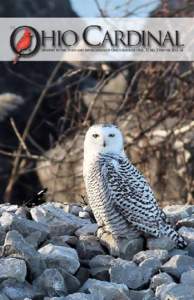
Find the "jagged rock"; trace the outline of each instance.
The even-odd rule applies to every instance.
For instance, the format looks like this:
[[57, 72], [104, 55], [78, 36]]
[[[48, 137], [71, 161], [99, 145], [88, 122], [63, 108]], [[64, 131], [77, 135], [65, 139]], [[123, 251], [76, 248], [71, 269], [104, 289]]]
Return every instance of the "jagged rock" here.
[[194, 269], [194, 258], [188, 256], [182, 255], [175, 255], [167, 262], [161, 267], [162, 271], [166, 272], [176, 277], [176, 278], [180, 278], [183, 272], [186, 272], [192, 269]]
[[60, 240], [61, 239], [69, 245], [71, 246], [75, 246], [77, 242], [78, 238], [77, 240], [77, 237], [73, 236], [65, 235], [64, 236], [60, 236], [56, 237], [56, 242]]
[[142, 285], [144, 285], [148, 283], [153, 275], [158, 272], [161, 266], [161, 262], [158, 258], [154, 257], [153, 257], [145, 260], [139, 264], [139, 268], [141, 272], [143, 277], [143, 281]]
[[0, 204], [0, 215], [1, 215], [5, 212], [15, 213], [17, 211], [18, 207], [18, 205], [4, 204]]
[[161, 263], [159, 259], [155, 258], [151, 258], [144, 260], [138, 267], [134, 262], [123, 260], [119, 258], [117, 259], [116, 259], [111, 262], [111, 266], [109, 271], [110, 273], [110, 280], [113, 282], [126, 284], [130, 289], [136, 289], [141, 287], [148, 283], [151, 278], [159, 269], [161, 265]]
[[194, 287], [194, 270], [192, 270], [182, 273], [180, 281], [181, 283], [189, 285], [193, 285]]
[[6, 236], [4, 247], [4, 255], [6, 256], [10, 256], [20, 258], [25, 260], [30, 271], [32, 277], [36, 277], [40, 275], [43, 271], [45, 269], [45, 265], [44, 261], [42, 261], [40, 256], [38, 252], [29, 244], [24, 239], [21, 234], [20, 234], [16, 231], [9, 231]]
[[77, 225], [70, 224], [64, 221], [60, 221], [56, 222], [54, 224], [48, 225], [50, 233], [51, 238], [53, 236], [70, 235], [74, 234], [77, 228]]
[[[194, 279], [194, 258], [188, 255], [194, 255], [194, 241], [189, 243], [188, 247], [183, 250], [178, 249], [166, 238], [155, 239], [150, 237], [146, 239], [148, 246], [154, 249], [145, 250], [144, 240], [137, 231], [130, 227], [128, 237], [115, 240], [111, 234], [103, 232], [100, 238], [96, 237], [97, 224], [83, 219], [77, 216], [81, 210], [76, 210], [78, 206], [57, 203], [53, 204], [49, 203], [38, 206], [36, 222], [29, 220], [30, 216], [19, 216], [9, 212], [4, 212], [0, 219], [0, 234], [2, 231], [2, 247], [0, 247], [0, 281], [0, 291], [6, 296], [2, 300], [12, 299], [11, 292], [14, 300], [50, 299], [89, 300], [157, 300], [163, 300], [187, 299], [186, 286], [193, 287]], [[192, 235], [194, 228], [182, 227], [178, 231], [189, 240]], [[176, 284], [170, 274], [179, 280], [181, 284]], [[5, 232], [11, 228], [17, 228], [20, 232], [14, 230], [8, 231], [5, 238]], [[47, 228], [47, 236], [44, 236], [44, 228]], [[75, 215], [69, 212], [75, 208]], [[107, 255], [108, 251], [115, 256]], [[166, 272], [157, 274], [159, 270]], [[71, 235], [65, 233], [70, 231]], [[102, 247], [106, 245], [107, 250]], [[32, 282], [31, 286], [27, 281]], [[115, 259], [117, 255], [121, 256]]]
[[194, 257], [194, 242], [193, 242], [189, 243], [189, 244], [186, 249], [187, 249], [188, 253], [188, 255]]
[[155, 300], [154, 292], [150, 289], [146, 289], [148, 290], [143, 290], [139, 291], [131, 290], [129, 292], [130, 300]]
[[56, 237], [54, 236], [46, 242], [48, 243], [55, 244], [53, 245], [60, 246], [65, 246], [63, 247], [73, 246], [73, 248], [76, 244], [78, 239], [76, 236], [63, 235], [61, 236], [56, 236]]
[[167, 296], [169, 291], [178, 284], [174, 283], [176, 282], [171, 282], [173, 283], [165, 284], [161, 285], [156, 288], [155, 297], [156, 295], [157, 299], [164, 300], [169, 298], [165, 297]]
[[173, 249], [174, 247], [175, 249], [175, 243], [173, 241], [166, 237], [156, 238], [151, 238], [151, 237], [147, 239], [147, 248], [150, 250], [158, 250], [156, 249], [166, 250], [168, 251]]
[[189, 242], [194, 242], [194, 228], [186, 227], [181, 227], [178, 231], [183, 237], [186, 241], [186, 242], [191, 243]]
[[193, 211], [193, 207], [188, 205], [170, 205], [168, 206], [167, 206], [163, 209], [170, 223], [174, 224], [174, 225], [180, 220], [191, 216]]
[[129, 292], [127, 286], [124, 284], [120, 284], [109, 282], [92, 279], [88, 279], [85, 283], [80, 290], [81, 291], [86, 292], [90, 292], [94, 297], [97, 296], [93, 299], [106, 300], [112, 300], [116, 299], [123, 300], [130, 300], [129, 296]]
[[1, 225], [6, 231], [15, 230], [22, 234], [25, 237], [29, 236], [30, 234], [35, 232], [36, 231], [40, 233], [40, 237], [39, 238], [38, 243], [40, 243], [44, 241], [48, 235], [49, 232], [48, 227], [47, 225], [40, 224], [36, 224], [38, 223], [24, 218], [20, 218], [15, 215], [12, 214], [7, 212], [4, 212], [0, 218], [0, 223]]
[[175, 248], [177, 249], [173, 249], [168, 252], [170, 257], [177, 255], [188, 255], [188, 250], [179, 249]]
[[0, 300], [9, 300], [6, 295], [0, 292]]
[[81, 259], [90, 259], [95, 256], [100, 254], [104, 254], [104, 251], [98, 240], [95, 236], [80, 236], [79, 240], [77, 242], [76, 247], [78, 254]]
[[98, 300], [96, 299], [95, 299], [91, 296], [93, 295], [82, 293], [76, 293], [74, 294], [69, 295], [63, 299], [66, 300]]
[[145, 260], [149, 258], [158, 258], [162, 263], [166, 262], [169, 258], [169, 255], [167, 250], [166, 250], [154, 249], [156, 250], [151, 250], [141, 251], [138, 253], [133, 257], [133, 261], [138, 264]]
[[111, 264], [112, 260], [114, 260], [114, 258], [112, 256], [108, 255], [98, 255], [94, 257], [90, 260], [89, 264], [90, 268], [103, 267], [107, 267], [109, 268]]
[[90, 214], [86, 211], [80, 211], [79, 213], [79, 217], [85, 219], [86, 219], [90, 218]]
[[171, 284], [158, 287], [160, 288], [159, 299], [164, 300], [166, 299], [171, 300], [193, 300], [194, 298], [194, 287], [184, 284], [177, 284], [171, 283]]
[[75, 216], [79, 216], [79, 213], [83, 211], [83, 208], [81, 206], [77, 205], [72, 205], [70, 208], [69, 212], [72, 214], [77, 215]]
[[92, 222], [88, 219], [82, 219], [76, 216], [69, 213], [66, 213], [63, 209], [56, 207], [51, 203], [47, 203], [40, 206], [35, 207], [31, 209], [31, 214], [34, 221], [45, 224], [54, 225], [60, 221], [62, 221], [68, 225], [68, 224], [73, 226], [77, 229], [80, 227], [90, 223]]
[[29, 282], [20, 283], [13, 279], [10, 279], [3, 281], [0, 285], [1, 292], [5, 294], [9, 299], [16, 300], [23, 300], [26, 298], [34, 299], [34, 297], [39, 295], [38, 293], [33, 286], [28, 283]]
[[100, 240], [101, 244], [107, 248], [110, 254], [110, 255], [123, 258], [123, 259], [127, 259], [129, 260], [137, 253], [142, 250], [143, 250], [144, 239], [142, 237], [134, 238], [121, 238], [117, 240], [110, 234], [106, 232], [101, 235]]
[[88, 213], [92, 213], [92, 210], [90, 206], [89, 205], [85, 205], [84, 207], [83, 205], [83, 209], [82, 207], [83, 211], [87, 211]]
[[22, 206], [18, 208], [15, 213], [18, 217], [24, 218], [28, 218], [29, 214], [30, 214], [28, 209], [25, 207]]
[[161, 273], [157, 274], [152, 277], [150, 286], [152, 289], [156, 289], [159, 286], [165, 284], [165, 285], [170, 283], [174, 282], [172, 278], [169, 274], [165, 273]]
[[25, 240], [36, 249], [36, 247], [37, 249], [40, 243], [41, 237], [41, 232], [37, 231], [35, 231], [33, 232], [26, 237]]
[[6, 231], [0, 226], [0, 245], [1, 247], [4, 243], [6, 235]]
[[75, 233], [76, 236], [81, 236], [94, 235], [96, 234], [98, 227], [99, 226], [96, 223], [92, 224], [86, 225], [78, 229]]
[[[61, 274], [63, 277], [67, 290], [68, 294], [70, 293], [74, 293], [77, 292], [80, 287], [80, 280], [79, 282], [78, 278], [68, 272], [62, 268], [60, 268], [58, 269]], [[76, 275], [77, 276], [77, 272]]]
[[96, 278], [94, 279], [109, 281], [110, 278], [109, 273], [109, 269], [111, 265], [111, 261], [113, 260], [113, 257], [108, 255], [98, 255], [94, 257], [89, 261], [90, 270], [92, 277]]
[[65, 297], [44, 297], [44, 300], [64, 300], [67, 298]]
[[49, 297], [58, 296], [63, 296], [67, 295], [67, 290], [66, 286], [64, 282], [64, 279], [60, 272], [56, 269], [46, 269], [38, 278], [33, 281], [33, 285], [39, 292], [43, 296], [51, 296]]
[[47, 245], [39, 249], [38, 251], [41, 255], [42, 258], [46, 263], [49, 268], [57, 268], [61, 267], [65, 268], [66, 271], [73, 274], [77, 271], [80, 265], [78, 257], [76, 250], [68, 247], [57, 246], [50, 244]]
[[76, 275], [76, 277], [79, 281], [82, 286], [88, 279], [90, 275], [89, 269], [85, 267], [83, 267], [81, 266], [77, 272]]
[[126, 261], [122, 259], [118, 258], [119, 259], [116, 259], [111, 262], [110, 273], [110, 278], [111, 282], [117, 283], [120, 284], [124, 284], [130, 288], [131, 289], [136, 289], [140, 287], [144, 284], [144, 280], [143, 275], [140, 268], [133, 262]]
[[11, 258], [1, 258], [0, 261], [0, 279], [1, 281], [6, 279], [13, 278], [20, 282], [24, 282], [26, 277], [27, 271], [26, 265], [25, 261], [21, 259]]

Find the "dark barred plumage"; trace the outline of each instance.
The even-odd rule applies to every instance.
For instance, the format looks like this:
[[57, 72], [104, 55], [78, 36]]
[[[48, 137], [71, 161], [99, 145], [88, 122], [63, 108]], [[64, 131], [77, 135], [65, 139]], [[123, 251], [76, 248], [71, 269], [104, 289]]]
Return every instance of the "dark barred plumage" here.
[[156, 237], [167, 236], [174, 241], [178, 247], [182, 248], [186, 246], [186, 242], [184, 240], [170, 225], [166, 223], [166, 217], [164, 212], [159, 207], [156, 201], [153, 193], [149, 185], [141, 173], [130, 163], [125, 155], [109, 154], [99, 154], [98, 158], [91, 163], [85, 176], [86, 186], [89, 202], [99, 225], [105, 227], [105, 230], [109, 231], [116, 236], [126, 236], [129, 228], [129, 223], [135, 226], [139, 230], [147, 233]]

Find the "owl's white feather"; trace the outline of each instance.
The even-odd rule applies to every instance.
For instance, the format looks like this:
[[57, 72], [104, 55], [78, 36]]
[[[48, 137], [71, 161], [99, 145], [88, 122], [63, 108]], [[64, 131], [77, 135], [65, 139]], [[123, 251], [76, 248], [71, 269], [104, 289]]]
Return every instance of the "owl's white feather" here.
[[124, 145], [122, 133], [117, 127], [111, 124], [101, 124], [90, 127], [86, 134], [84, 144], [84, 158], [83, 171], [86, 189], [90, 205], [99, 226], [103, 226], [105, 231], [109, 231], [116, 236], [126, 236], [129, 228], [129, 224], [131, 224], [140, 230], [156, 237], [165, 236], [169, 237], [181, 248], [186, 246], [186, 242], [166, 221], [164, 212], [159, 208], [151, 188], [143, 176], [131, 163], [128, 159], [124, 151]]

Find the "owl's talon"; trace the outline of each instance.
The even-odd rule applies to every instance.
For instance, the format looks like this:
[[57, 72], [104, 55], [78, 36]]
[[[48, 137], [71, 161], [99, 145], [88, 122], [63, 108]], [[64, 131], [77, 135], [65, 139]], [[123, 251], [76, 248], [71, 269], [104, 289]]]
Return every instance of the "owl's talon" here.
[[100, 225], [98, 228], [97, 232], [97, 236], [100, 240], [101, 238], [103, 235], [103, 234], [108, 233], [106, 229], [106, 226], [104, 225]]

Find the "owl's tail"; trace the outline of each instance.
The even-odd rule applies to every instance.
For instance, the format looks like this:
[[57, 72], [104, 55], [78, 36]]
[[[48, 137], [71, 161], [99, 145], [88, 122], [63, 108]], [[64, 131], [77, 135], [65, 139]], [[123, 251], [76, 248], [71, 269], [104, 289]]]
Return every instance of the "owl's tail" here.
[[173, 229], [170, 225], [163, 222], [159, 224], [160, 228], [160, 231], [161, 235], [169, 237], [169, 238], [175, 242], [178, 248], [182, 249], [186, 247], [187, 245], [187, 243], [182, 236]]

